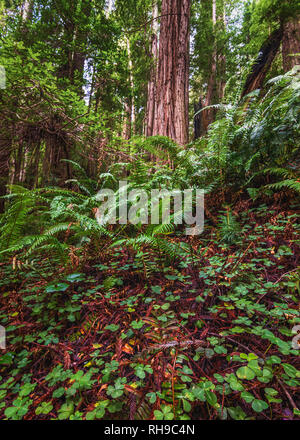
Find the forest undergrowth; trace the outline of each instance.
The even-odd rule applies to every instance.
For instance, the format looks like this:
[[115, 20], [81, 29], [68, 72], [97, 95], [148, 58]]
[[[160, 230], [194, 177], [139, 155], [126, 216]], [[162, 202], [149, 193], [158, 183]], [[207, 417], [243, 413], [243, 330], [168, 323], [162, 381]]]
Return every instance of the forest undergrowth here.
[[[218, 194], [207, 199], [207, 220], [203, 235], [184, 239], [189, 249], [184, 257], [161, 258], [156, 252], [150, 252], [151, 271], [146, 271], [142, 261], [136, 259], [128, 247], [109, 248], [110, 238], [103, 238], [101, 253], [97, 255], [88, 247], [80, 260], [72, 255], [69, 264], [59, 266], [48, 257], [33, 260], [29, 266], [15, 258], [10, 263], [1, 265], [1, 320], [6, 327], [9, 348], [1, 358], [0, 375], [1, 413], [8, 419], [141, 419], [171, 420], [206, 419], [299, 419], [299, 370], [298, 351], [292, 348], [293, 328], [299, 321], [299, 227], [295, 220], [299, 215], [299, 204], [291, 205], [288, 192], [274, 194], [273, 200], [259, 203], [241, 199], [232, 210], [236, 222], [228, 221], [228, 211], [216, 225], [219, 213]], [[173, 244], [183, 239], [175, 232], [166, 239]]]

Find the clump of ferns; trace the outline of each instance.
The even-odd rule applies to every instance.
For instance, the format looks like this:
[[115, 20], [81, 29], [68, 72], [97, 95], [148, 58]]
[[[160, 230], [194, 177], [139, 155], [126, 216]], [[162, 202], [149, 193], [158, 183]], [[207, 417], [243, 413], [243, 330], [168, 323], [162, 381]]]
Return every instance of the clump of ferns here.
[[161, 136], [154, 136], [148, 138], [140, 137], [136, 137], [131, 141], [135, 147], [131, 149], [132, 161], [127, 164], [126, 170], [128, 174], [128, 180], [134, 184], [147, 185], [148, 188], [156, 188], [162, 185], [166, 185], [179, 188], [186, 187], [190, 184], [192, 177], [196, 178], [200, 168], [199, 156], [192, 145], [187, 150], [180, 147], [169, 138]]
[[[293, 157], [299, 157], [300, 103], [300, 82], [299, 67], [290, 72], [272, 79], [268, 82], [269, 88], [263, 97], [258, 99], [257, 101], [248, 112], [248, 126], [244, 124], [247, 133], [246, 142], [240, 142], [240, 147], [239, 151], [249, 155], [249, 151], [253, 154], [257, 153], [256, 161], [253, 161], [252, 168], [263, 172], [265, 162], [269, 163], [274, 168], [282, 167]], [[248, 146], [248, 150], [244, 147]]]
[[72, 191], [54, 188], [46, 188], [31, 190], [18, 186], [13, 186], [8, 197], [10, 203], [5, 213], [1, 218], [1, 254], [11, 254], [21, 253], [26, 259], [37, 253], [43, 254], [47, 251], [65, 261], [67, 258], [69, 245], [80, 245], [92, 239], [99, 241], [102, 236], [112, 239], [112, 234], [98, 223], [92, 211], [97, 205], [97, 197], [89, 197]]
[[[263, 194], [267, 194], [271, 195], [273, 191], [290, 190], [296, 193], [297, 195], [300, 194], [300, 164], [296, 161], [288, 164], [285, 168], [281, 167], [276, 167], [266, 168], [260, 172], [256, 173], [246, 182], [245, 186], [248, 192], [253, 199], [256, 199]], [[255, 180], [265, 175], [268, 180], [272, 179], [274, 183], [269, 183], [265, 185], [255, 185], [259, 187], [253, 188], [248, 187], [251, 181]], [[280, 180], [276, 182], [273, 180]]]
[[[203, 147], [193, 143], [185, 149], [177, 145], [171, 140], [165, 137], [159, 136], [155, 136], [147, 138], [141, 137], [136, 137], [131, 140], [134, 146], [131, 150], [130, 162], [112, 164], [107, 173], [101, 174], [101, 187], [108, 187], [117, 191], [118, 184], [118, 180], [126, 180], [134, 186], [142, 185], [144, 189], [160, 188], [164, 187], [171, 188], [186, 188], [195, 185], [203, 184], [208, 181], [205, 171], [208, 162], [214, 156], [213, 151], [210, 152], [204, 151]], [[214, 169], [216, 164], [211, 164], [210, 168]]]
[[[294, 156], [299, 154], [300, 106], [300, 79], [299, 66], [286, 74], [276, 77], [269, 81], [263, 94], [260, 90], [255, 90], [240, 100], [239, 94], [233, 104], [226, 105], [222, 104], [212, 106], [219, 110], [217, 120], [211, 125], [207, 136], [199, 141], [204, 153], [203, 158], [206, 163], [206, 182], [212, 182], [214, 177], [219, 173], [220, 184], [235, 186], [243, 184], [257, 171], [263, 171], [265, 162], [274, 167], [281, 167]], [[290, 181], [285, 183], [295, 190], [295, 185]]]
[[158, 158], [164, 161], [170, 161], [175, 160], [180, 148], [174, 141], [167, 137], [158, 135], [157, 136], [147, 137], [137, 136], [131, 139], [131, 152], [134, 153], [141, 152], [145, 152], [150, 153], [154, 157]]
[[280, 176], [284, 180], [267, 185], [263, 188], [267, 189], [276, 190], [276, 191], [286, 189], [291, 190], [300, 195], [300, 175], [299, 170], [295, 170], [283, 168], [272, 168], [264, 170], [264, 174]]

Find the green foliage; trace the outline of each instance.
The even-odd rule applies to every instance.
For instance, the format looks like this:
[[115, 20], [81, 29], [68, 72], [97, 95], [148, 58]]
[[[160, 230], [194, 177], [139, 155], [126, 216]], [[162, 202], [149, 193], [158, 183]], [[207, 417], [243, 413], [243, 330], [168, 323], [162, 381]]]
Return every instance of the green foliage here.
[[[97, 201], [94, 196], [89, 197], [73, 191], [64, 190], [57, 188], [44, 188], [30, 191], [25, 188], [17, 186], [10, 186], [11, 193], [6, 197], [9, 201], [9, 206], [5, 213], [0, 220], [2, 225], [1, 232], [1, 253], [15, 253], [24, 249], [26, 259], [34, 253], [48, 250], [62, 259], [66, 259], [66, 251], [68, 247], [65, 241], [63, 233], [67, 236], [71, 235], [70, 240], [71, 244], [81, 243], [93, 236], [98, 239], [103, 235], [110, 237], [111, 233], [99, 225], [93, 214], [93, 208], [97, 207]], [[26, 235], [26, 232], [36, 232], [39, 227], [40, 234]]]
[[279, 189], [287, 187], [297, 191], [297, 179], [299, 175], [299, 165], [297, 160], [299, 148], [299, 108], [300, 102], [299, 89], [299, 77], [297, 65], [292, 71], [268, 81], [266, 92], [262, 93], [258, 91], [253, 92], [240, 102], [239, 97], [235, 103], [230, 105], [219, 105], [219, 119], [211, 125], [207, 139], [199, 141], [206, 156], [202, 161], [202, 168], [207, 167], [204, 176], [206, 182], [218, 182], [218, 185], [226, 185], [235, 190], [244, 185], [251, 183], [261, 184], [261, 176], [271, 174], [276, 175], [294, 176], [295, 180], [288, 181], [268, 188]]
[[220, 221], [218, 227], [219, 227], [219, 231], [221, 238], [221, 240], [228, 244], [232, 244], [240, 239], [241, 229], [239, 224], [229, 207], [228, 206], [225, 212], [221, 217], [220, 215]]
[[[45, 2], [33, 2], [32, 17], [25, 23], [20, 17], [19, 5], [12, 2], [0, 3], [0, 17], [4, 37], [0, 43], [0, 63], [6, 68], [8, 88], [0, 90], [1, 132], [0, 153], [1, 165], [0, 188], [4, 211], [0, 216], [0, 320], [7, 334], [7, 349], [0, 352], [0, 418], [11, 420], [35, 419], [72, 420], [122, 419], [166, 420], [217, 419], [228, 420], [299, 418], [295, 395], [300, 383], [299, 352], [291, 342], [299, 321], [300, 280], [298, 263], [299, 165], [299, 66], [282, 76], [279, 56], [268, 74], [265, 86], [240, 100], [244, 80], [263, 41], [271, 31], [294, 16], [296, 3], [265, 0], [250, 2], [216, 0], [216, 24], [213, 20], [212, 2], [193, 2], [192, 99], [205, 98], [211, 78], [212, 62], [216, 56], [216, 85], [211, 107], [205, 108], [217, 114], [206, 135], [184, 147], [164, 136], [143, 137], [147, 90], [153, 61], [150, 52], [152, 33], [150, 15], [153, 1], [118, 0], [109, 16], [102, 1]], [[172, 210], [170, 222], [158, 224], [99, 225], [97, 192], [105, 187], [113, 189], [119, 209], [122, 202], [118, 183], [127, 180], [127, 190], [144, 189], [150, 200], [151, 190], [205, 189], [207, 222], [201, 237], [186, 237], [176, 221], [183, 212]], [[157, 205], [157, 213], [163, 213], [165, 197]], [[125, 139], [119, 134], [130, 125]]]

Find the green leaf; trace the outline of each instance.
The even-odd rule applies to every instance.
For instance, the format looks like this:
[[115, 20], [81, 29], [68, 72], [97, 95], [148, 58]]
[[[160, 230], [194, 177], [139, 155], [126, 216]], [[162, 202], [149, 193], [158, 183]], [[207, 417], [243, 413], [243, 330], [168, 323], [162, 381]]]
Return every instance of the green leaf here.
[[214, 407], [217, 403], [217, 396], [211, 391], [205, 391], [205, 396], [207, 401], [210, 405]]
[[5, 412], [4, 413], [7, 418], [11, 418], [15, 416], [16, 416], [17, 412], [17, 408], [13, 406], [11, 407], [6, 408]]
[[183, 408], [185, 412], [190, 412], [192, 407], [191, 408], [191, 404], [187, 401], [183, 399], [182, 401], [183, 403]]
[[183, 373], [188, 375], [192, 375], [193, 373], [193, 372], [190, 368], [185, 365], [184, 365], [182, 369]]
[[154, 404], [156, 401], [157, 397], [155, 392], [150, 392], [149, 394], [148, 392], [146, 396], [149, 398], [149, 402], [152, 404]]
[[135, 329], [139, 329], [143, 327], [144, 323], [141, 319], [140, 321], [133, 321], [131, 322], [131, 326]]
[[246, 403], [250, 403], [255, 399], [253, 395], [250, 393], [245, 391], [241, 393], [241, 397]]
[[65, 389], [62, 387], [61, 387], [57, 389], [53, 392], [52, 397], [55, 398], [59, 398], [65, 393]]
[[55, 283], [57, 284], [52, 284], [47, 286], [45, 290], [46, 293], [63, 292], [67, 290], [69, 286], [69, 284], [63, 283]]
[[154, 410], [154, 415], [156, 420], [164, 420], [164, 414], [162, 412], [158, 410]]
[[282, 364], [282, 365], [286, 374], [292, 378], [298, 377], [297, 376], [297, 372], [298, 372], [296, 368], [289, 364], [285, 363]]
[[240, 367], [236, 372], [237, 376], [241, 379], [251, 380], [255, 378], [256, 374], [255, 373], [252, 369], [247, 366], [242, 366], [244, 367]]
[[112, 332], [116, 332], [120, 327], [119, 325], [111, 324], [109, 325], [108, 325], [104, 328], [107, 330], [108, 330]]
[[71, 274], [66, 277], [66, 280], [72, 283], [73, 283], [85, 280], [85, 274], [79, 273], [73, 273], [75, 274]]
[[227, 408], [228, 411], [231, 417], [235, 420], [245, 420], [246, 416], [245, 412], [242, 410], [240, 406], [236, 407], [231, 407]]
[[58, 419], [61, 420], [65, 420], [69, 418], [74, 411], [74, 406], [73, 402], [67, 402], [61, 406], [58, 412]]
[[268, 404], [264, 401], [259, 399], [255, 399], [252, 403], [252, 407], [255, 412], [261, 412], [267, 409], [268, 408]]
[[216, 346], [215, 348], [214, 346], [214, 351], [218, 354], [227, 354], [227, 349], [223, 346]]
[[151, 286], [151, 289], [153, 293], [160, 294], [161, 292], [161, 287], [159, 286]]
[[45, 415], [51, 412], [53, 408], [53, 406], [51, 402], [42, 402], [40, 406], [37, 407], [35, 411], [37, 415], [41, 414], [45, 414]]

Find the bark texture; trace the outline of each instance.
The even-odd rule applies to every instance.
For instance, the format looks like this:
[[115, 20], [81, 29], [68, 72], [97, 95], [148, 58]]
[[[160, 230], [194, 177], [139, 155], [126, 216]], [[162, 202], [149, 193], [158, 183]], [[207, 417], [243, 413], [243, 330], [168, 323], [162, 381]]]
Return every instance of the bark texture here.
[[285, 23], [283, 27], [282, 53], [283, 57], [283, 67], [285, 72], [289, 71], [296, 65], [300, 65], [300, 14], [298, 17]]
[[159, 47], [159, 53], [157, 69], [157, 84], [154, 111], [153, 135], [162, 135], [167, 136], [182, 145], [188, 142], [188, 107], [189, 102], [188, 98], [189, 94], [189, 42], [190, 0], [163, 0], [162, 4]]

